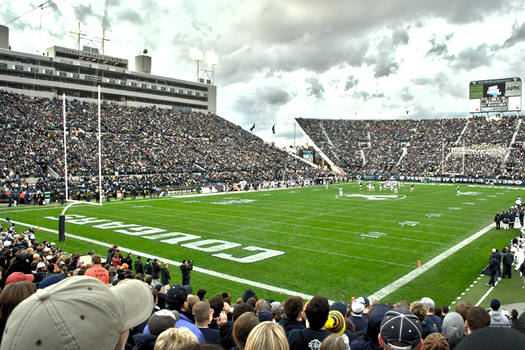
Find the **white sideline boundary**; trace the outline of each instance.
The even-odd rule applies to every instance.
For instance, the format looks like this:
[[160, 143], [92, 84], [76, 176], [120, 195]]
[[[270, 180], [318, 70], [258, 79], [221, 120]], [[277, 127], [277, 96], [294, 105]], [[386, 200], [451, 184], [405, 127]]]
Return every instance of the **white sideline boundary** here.
[[[309, 300], [314, 296], [306, 294], [258, 282], [222, 273], [194, 266], [193, 270], [197, 272], [239, 283], [287, 295], [295, 295], [300, 296], [304, 299]], [[146, 253], [124, 247], [119, 246], [120, 250], [126, 251], [130, 253], [152, 259], [156, 258], [164, 262], [166, 262], [174, 266], [178, 266], [182, 263], [176, 261], [156, 256]], [[87, 242], [106, 247], [111, 247], [111, 244], [73, 234], [65, 233], [66, 236], [72, 238]], [[56, 234], [58, 235], [58, 231], [40, 226], [40, 230]], [[34, 225], [12, 220], [9, 221], [18, 225], [22, 225], [30, 227], [36, 226]], [[0, 219], [1, 221], [8, 222], [4, 219]], [[333, 300], [328, 302], [333, 303]]]
[[381, 300], [385, 297], [416, 278], [456, 252], [480, 237], [486, 233], [491, 229], [495, 227], [495, 223], [492, 223], [481, 230], [470, 236], [432, 259], [420, 267], [413, 270], [404, 276], [369, 296], [369, 300]]

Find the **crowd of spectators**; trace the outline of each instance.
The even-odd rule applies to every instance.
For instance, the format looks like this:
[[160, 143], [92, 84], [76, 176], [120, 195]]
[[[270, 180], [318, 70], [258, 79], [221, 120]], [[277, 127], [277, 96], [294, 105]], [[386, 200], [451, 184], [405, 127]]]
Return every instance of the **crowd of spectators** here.
[[[358, 120], [295, 119], [315, 144], [339, 167], [350, 173], [419, 175], [460, 174], [471, 177], [486, 177], [503, 176], [517, 178], [524, 178], [525, 161], [523, 144], [510, 145], [521, 116], [504, 116], [495, 117], [454, 118], [450, 119]], [[525, 139], [522, 125], [518, 131], [516, 140]], [[506, 164], [504, 161], [507, 154]]]
[[[330, 305], [326, 297], [318, 295], [307, 301], [296, 295], [283, 300], [259, 298], [250, 288], [237, 298], [226, 292], [208, 297], [205, 289], [198, 289], [195, 294], [191, 285], [174, 283], [161, 271], [168, 266], [156, 260], [143, 262], [139, 256], [133, 261], [131, 254], [121, 253], [117, 246], [111, 246], [106, 257], [94, 254], [82, 257], [78, 254], [67, 255], [52, 242], [36, 240], [38, 233], [31, 228], [19, 233], [16, 226], [8, 221], [1, 233], [0, 252], [1, 285], [0, 302], [0, 332], [2, 349], [38, 348], [43, 349], [76, 348], [157, 350], [180, 349], [241, 349], [252, 350], [275, 349], [338, 349], [342, 350], [381, 349], [475, 349], [482, 344], [487, 348], [517, 348], [525, 342], [525, 313], [502, 311], [499, 299], [493, 299], [488, 310], [463, 302], [457, 303], [453, 312], [446, 304], [439, 308], [429, 296], [416, 301], [382, 302], [360, 297], [349, 303], [337, 301]], [[512, 245], [524, 243], [520, 236]]]
[[[157, 108], [155, 106], [138, 108], [114, 104], [102, 103], [101, 109], [102, 153], [102, 171], [105, 191], [115, 187], [115, 182], [122, 188], [131, 186], [141, 189], [145, 186], [196, 186], [220, 183], [231, 184], [244, 181], [254, 184], [264, 181], [279, 181], [311, 179], [318, 175], [318, 170], [269, 144], [252, 134], [216, 115]], [[3, 140], [0, 161], [0, 174], [5, 192], [27, 187], [34, 191], [50, 191], [64, 189], [64, 157], [62, 99], [35, 98], [0, 91], [0, 134]], [[98, 116], [96, 104], [67, 99], [66, 107], [67, 121], [67, 157], [70, 187], [84, 193], [96, 189], [98, 170]]]

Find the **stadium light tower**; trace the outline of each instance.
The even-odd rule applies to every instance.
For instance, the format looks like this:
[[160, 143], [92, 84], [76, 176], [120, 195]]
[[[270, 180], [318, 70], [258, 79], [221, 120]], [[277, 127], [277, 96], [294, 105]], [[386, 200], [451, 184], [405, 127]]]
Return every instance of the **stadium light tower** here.
[[211, 80], [212, 86], [214, 83], [214, 68], [218, 63], [218, 55], [214, 52], [212, 51], [208, 51], [206, 54], [206, 61], [209, 66], [211, 66]]
[[204, 59], [204, 55], [202, 51], [200, 49], [196, 48], [192, 48], [189, 52], [189, 55], [192, 60], [196, 62], [196, 79], [197, 83], [199, 81], [200, 63]]

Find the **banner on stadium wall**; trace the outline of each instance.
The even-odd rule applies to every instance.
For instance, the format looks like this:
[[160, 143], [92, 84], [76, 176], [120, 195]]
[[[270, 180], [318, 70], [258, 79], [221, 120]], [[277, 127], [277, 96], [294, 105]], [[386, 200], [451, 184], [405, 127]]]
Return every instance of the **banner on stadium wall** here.
[[431, 176], [427, 177], [423, 176], [393, 175], [382, 175], [360, 174], [356, 174], [354, 175], [348, 175], [354, 179], [368, 181], [389, 181], [393, 180], [398, 181], [423, 182], [452, 183], [465, 183], [476, 184], [499, 185], [525, 186], [525, 180], [500, 179], [490, 178], [475, 178], [463, 177], [441, 176]]

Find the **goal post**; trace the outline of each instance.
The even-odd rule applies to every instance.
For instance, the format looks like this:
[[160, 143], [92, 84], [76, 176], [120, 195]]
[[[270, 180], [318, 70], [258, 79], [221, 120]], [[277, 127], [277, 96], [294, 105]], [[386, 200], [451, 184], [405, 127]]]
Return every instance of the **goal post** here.
[[97, 103], [98, 125], [98, 153], [98, 199], [99, 197], [98, 203], [94, 203], [80, 200], [74, 200], [69, 197], [69, 176], [67, 158], [67, 133], [66, 97], [65, 93], [62, 94], [63, 104], [62, 108], [63, 116], [63, 132], [64, 154], [64, 169], [65, 191], [65, 197], [66, 205], [59, 216], [59, 228], [58, 226], [59, 241], [64, 242], [65, 240], [65, 215], [67, 210], [72, 206], [78, 204], [84, 204], [102, 206], [103, 201], [102, 180], [102, 155], [101, 157], [102, 149], [101, 126], [101, 87], [99, 84], [97, 90]]

